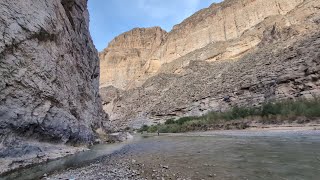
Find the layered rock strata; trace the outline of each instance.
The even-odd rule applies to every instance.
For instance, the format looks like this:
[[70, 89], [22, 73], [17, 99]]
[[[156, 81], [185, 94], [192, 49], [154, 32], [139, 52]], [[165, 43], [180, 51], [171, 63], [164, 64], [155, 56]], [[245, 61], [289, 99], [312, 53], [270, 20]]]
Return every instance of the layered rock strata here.
[[121, 89], [128, 89], [140, 85], [144, 82], [145, 78], [159, 69], [160, 63], [150, 60], [151, 55], [154, 53], [163, 41], [167, 33], [159, 27], [154, 27], [152, 28], [136, 28], [128, 32], [124, 33], [120, 35], [110, 42], [108, 47], [104, 51], [100, 53], [101, 65], [101, 83], [101, 87], [106, 87], [111, 85], [117, 87]]
[[[137, 28], [116, 37], [100, 55], [102, 66], [101, 86], [106, 86], [111, 85], [117, 88], [125, 90], [140, 86], [150, 77], [159, 74], [159, 70], [162, 66], [201, 48], [205, 48], [208, 44], [217, 43], [214, 47], [219, 48], [225, 53], [206, 57], [211, 60], [237, 58], [256, 46], [260, 43], [264, 26], [249, 36], [244, 37], [245, 34], [259, 24], [263, 23], [268, 18], [276, 16], [282, 17], [302, 4], [305, 0], [274, 0], [270, 1], [260, 0], [227, 0], [218, 4], [213, 4], [209, 7], [201, 10], [174, 27], [168, 34], [158, 28], [142, 29]], [[283, 25], [288, 26], [297, 23], [295, 19], [289, 17], [284, 20]], [[221, 47], [220, 43], [234, 41], [231, 45], [227, 44], [225, 47]], [[141, 41], [149, 44], [151, 46], [141, 45]], [[179, 74], [180, 68], [177, 71]]]
[[[154, 75], [146, 80], [142, 86], [126, 90], [114, 97], [109, 111], [111, 120], [120, 126], [138, 127], [144, 124], [162, 122], [167, 119], [185, 116], [201, 115], [210, 111], [223, 111], [235, 106], [258, 106], [267, 101], [286, 99], [294, 99], [299, 97], [312, 98], [320, 94], [319, 74], [320, 51], [319, 53], [320, 38], [318, 29], [320, 24], [320, 0], [300, 0], [295, 1], [283, 0], [279, 1], [241, 0], [229, 0], [219, 4], [215, 4], [206, 9], [200, 11], [175, 27], [172, 32], [169, 32], [164, 41], [154, 55], [158, 55], [160, 63], [165, 61]], [[224, 24], [223, 28], [219, 28], [221, 24]], [[172, 48], [169, 44], [174, 44]], [[181, 57], [175, 54], [179, 53]]]

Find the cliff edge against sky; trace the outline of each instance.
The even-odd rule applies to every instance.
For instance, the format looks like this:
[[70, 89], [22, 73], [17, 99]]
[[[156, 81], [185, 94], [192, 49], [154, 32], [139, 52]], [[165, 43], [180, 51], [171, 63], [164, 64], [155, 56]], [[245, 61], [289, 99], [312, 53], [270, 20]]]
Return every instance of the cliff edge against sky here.
[[[121, 47], [117, 52], [128, 59], [120, 59], [116, 56], [103, 56], [108, 54], [110, 47], [106, 48], [100, 55], [101, 63], [105, 64], [111, 61], [115, 64], [108, 67], [111, 71], [106, 71], [102, 67], [101, 75], [112, 77], [128, 73], [124, 70], [134, 71], [128, 79], [115, 78], [114, 82], [106, 83], [101, 81], [102, 92], [108, 92], [114, 97], [104, 98], [104, 108], [109, 114], [114, 123], [124, 126], [138, 127], [144, 124], [162, 122], [166, 119], [201, 115], [211, 111], [223, 111], [235, 106], [258, 106], [267, 101], [305, 97], [313, 97], [319, 95], [319, 43], [318, 32], [320, 19], [319, 10], [320, 4], [319, 0], [276, 0], [272, 1], [258, 0], [227, 0], [218, 4], [213, 4], [208, 8], [201, 10], [174, 27], [172, 31], [161, 34], [163, 41], [146, 56], [141, 57], [142, 60], [131, 59]], [[120, 37], [136, 42], [141, 38], [131, 33], [126, 33]], [[134, 62], [138, 64], [143, 60], [146, 66], [133, 66]], [[129, 50], [136, 51], [136, 46], [131, 46]], [[121, 63], [121, 70], [117, 68], [117, 62]], [[124, 82], [119, 86], [118, 81]], [[110, 85], [115, 87], [104, 87]]]

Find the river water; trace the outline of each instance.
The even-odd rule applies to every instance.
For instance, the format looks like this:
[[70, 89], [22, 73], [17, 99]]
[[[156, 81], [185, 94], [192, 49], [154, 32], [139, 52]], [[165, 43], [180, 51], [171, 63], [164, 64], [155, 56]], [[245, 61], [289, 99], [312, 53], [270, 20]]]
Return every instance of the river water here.
[[132, 151], [147, 162], [156, 159], [156, 163], [160, 163], [174, 169], [174, 172], [180, 172], [183, 178], [200, 179], [229, 179], [268, 179], [273, 180], [277, 179], [300, 180], [313, 179], [320, 180], [320, 135], [319, 131], [277, 132], [242, 132], [232, 131], [224, 134], [212, 135], [204, 133], [199, 135], [171, 137], [156, 137], [150, 138], [132, 146]]
[[95, 146], [92, 150], [51, 162], [21, 170], [2, 178], [3, 179], [35, 179], [40, 177], [44, 174], [74, 166], [79, 166], [116, 151], [126, 148], [129, 154], [133, 154], [136, 161], [156, 167], [160, 165], [169, 169], [180, 177], [192, 179], [266, 179], [274, 180], [278, 179], [299, 180], [312, 179], [316, 180], [320, 179], [320, 131], [224, 131], [224, 133], [195, 133], [175, 135], [149, 136], [135, 136], [135, 140], [125, 143], [110, 145], [103, 145]]

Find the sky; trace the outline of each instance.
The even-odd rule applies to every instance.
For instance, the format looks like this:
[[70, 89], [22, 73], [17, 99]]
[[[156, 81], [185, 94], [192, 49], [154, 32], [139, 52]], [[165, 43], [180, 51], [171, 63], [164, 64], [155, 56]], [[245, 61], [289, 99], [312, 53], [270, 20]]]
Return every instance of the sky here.
[[122, 33], [130, 30], [136, 27], [148, 27], [159, 26], [165, 30], [170, 31], [174, 25], [178, 24], [198, 10], [208, 7], [215, 2], [219, 2], [222, 0], [88, 0], [88, 6], [90, 14], [90, 31], [95, 45], [99, 52], [103, 50], [113, 38]]

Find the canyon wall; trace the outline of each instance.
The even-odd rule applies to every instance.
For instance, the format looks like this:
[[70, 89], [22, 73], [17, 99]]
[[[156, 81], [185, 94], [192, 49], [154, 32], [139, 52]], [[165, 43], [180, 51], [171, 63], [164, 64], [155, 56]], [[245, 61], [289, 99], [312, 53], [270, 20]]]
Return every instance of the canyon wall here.
[[[159, 73], [158, 71], [161, 66], [186, 55], [191, 52], [204, 47], [211, 43], [223, 42], [233, 40], [243, 36], [243, 34], [269, 17], [279, 15], [285, 15], [303, 2], [303, 0], [274, 0], [270, 1], [260, 0], [227, 0], [218, 4], [213, 4], [209, 7], [199, 11], [176, 26], [168, 34], [152, 32], [153, 37], [150, 36], [150, 32], [155, 31], [154, 28], [146, 29], [135, 29], [116, 37], [102, 53], [100, 57], [102, 66], [101, 87], [111, 85], [124, 90], [140, 86], [148, 78]], [[257, 32], [254, 35], [246, 38], [237, 47], [229, 48], [228, 51], [232, 51], [222, 57], [217, 57], [221, 59], [236, 58], [257, 45], [260, 41]], [[135, 43], [136, 46], [127, 46], [125, 42], [140, 42], [146, 39], [156, 39], [155, 43], [151, 43], [152, 47], [147, 48]], [[142, 57], [138, 57], [141, 51], [145, 51], [146, 49], [150, 50]], [[292, 19], [287, 19], [287, 25], [296, 23]], [[116, 42], [121, 45], [114, 47]]]
[[204, 114], [210, 111], [224, 111], [234, 106], [258, 106], [265, 102], [286, 99], [293, 99], [301, 97], [312, 98], [320, 95], [319, 73], [320, 61], [319, 44], [320, 0], [275, 0], [271, 1], [257, 0], [227, 0], [221, 3], [212, 5], [208, 8], [200, 11], [173, 28], [165, 37], [161, 44], [151, 56], [149, 61], [156, 61], [160, 68], [150, 73], [143, 84], [125, 89], [116, 86], [102, 89], [108, 91], [108, 88], [112, 90], [113, 97], [104, 102], [104, 106], [110, 114], [110, 119], [120, 127], [139, 127], [144, 124], [149, 124], [161, 122], [171, 118], [177, 118], [185, 116], [196, 116]]
[[148, 77], [150, 73], [146, 70], [153, 71], [153, 69], [158, 69], [160, 64], [156, 64], [149, 60], [152, 54], [160, 45], [165, 37], [167, 33], [159, 27], [154, 27], [152, 28], [136, 28], [128, 32], [122, 34], [117, 37], [109, 43], [108, 47], [104, 51], [100, 53], [101, 65], [101, 83], [100, 81], [101, 87], [106, 87], [111, 85], [117, 87], [121, 89], [128, 89], [131, 87], [135, 87], [139, 85], [144, 81], [143, 77]]
[[89, 15], [87, 9], [87, 0], [1, 0], [0, 5], [0, 111], [0, 126], [1, 148], [15, 145], [9, 139], [13, 137], [20, 137], [36, 139], [43, 141], [70, 143], [91, 143], [97, 138], [95, 130], [99, 128], [106, 129], [108, 125], [106, 115], [103, 111], [99, 94], [99, 61], [98, 54], [94, 46], [89, 33]]
[[252, 28], [263, 21], [268, 17], [278, 15], [285, 15], [304, 1], [302, 0], [273, 0], [269, 1], [261, 0], [225, 0], [224, 2], [217, 4], [213, 4], [208, 8], [201, 10], [185, 20], [181, 23], [173, 27], [173, 30], [168, 35], [167, 39], [154, 55], [154, 58], [164, 63], [168, 63], [197, 49], [204, 47], [210, 43], [215, 42], [226, 41], [238, 38], [243, 35], [244, 32]]

